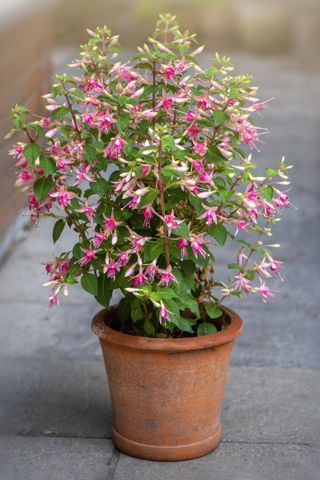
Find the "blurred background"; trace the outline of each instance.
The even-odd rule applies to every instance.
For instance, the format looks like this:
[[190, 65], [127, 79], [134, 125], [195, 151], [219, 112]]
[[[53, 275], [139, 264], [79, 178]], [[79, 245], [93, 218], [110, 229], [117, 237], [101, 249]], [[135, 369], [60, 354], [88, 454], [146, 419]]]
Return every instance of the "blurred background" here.
[[[319, 126], [318, 102], [319, 91], [320, 1], [314, 0], [190, 0], [45, 0], [0, 0], [0, 47], [1, 61], [0, 84], [0, 134], [2, 139], [11, 127], [8, 113], [11, 106], [17, 103], [25, 104], [37, 113], [41, 112], [42, 104], [41, 95], [47, 92], [54, 71], [63, 71], [67, 63], [77, 55], [78, 45], [86, 41], [86, 28], [106, 24], [115, 32], [120, 34], [123, 47], [128, 51], [133, 50], [152, 32], [158, 13], [167, 11], [177, 14], [182, 27], [198, 33], [199, 44], [206, 43], [206, 52], [203, 57], [203, 64], [207, 63], [216, 50], [221, 54], [231, 55], [238, 72], [253, 72], [256, 84], [261, 86], [260, 95], [263, 100], [275, 96], [271, 109], [266, 111], [264, 125], [271, 130], [272, 137], [265, 137], [268, 146], [263, 149], [264, 157], [286, 154], [290, 161], [296, 164], [294, 176], [300, 177], [302, 167], [317, 163], [318, 134], [310, 138]], [[13, 185], [15, 176], [12, 161], [6, 154], [11, 141], [2, 141], [0, 152], [0, 243], [2, 251], [9, 245], [13, 234], [21, 225], [25, 218], [17, 215], [23, 206], [25, 198]], [[306, 142], [297, 142], [297, 130]]]

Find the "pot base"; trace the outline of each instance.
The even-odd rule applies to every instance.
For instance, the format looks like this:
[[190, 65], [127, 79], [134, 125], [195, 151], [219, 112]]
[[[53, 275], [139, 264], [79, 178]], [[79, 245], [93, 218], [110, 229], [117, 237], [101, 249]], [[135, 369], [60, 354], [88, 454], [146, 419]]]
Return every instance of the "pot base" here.
[[124, 437], [113, 427], [113, 441], [117, 448], [128, 455], [149, 460], [162, 461], [178, 461], [196, 458], [206, 455], [213, 451], [219, 444], [222, 431], [220, 423], [214, 434], [202, 441], [185, 445], [171, 446], [162, 446], [150, 445], [137, 442]]

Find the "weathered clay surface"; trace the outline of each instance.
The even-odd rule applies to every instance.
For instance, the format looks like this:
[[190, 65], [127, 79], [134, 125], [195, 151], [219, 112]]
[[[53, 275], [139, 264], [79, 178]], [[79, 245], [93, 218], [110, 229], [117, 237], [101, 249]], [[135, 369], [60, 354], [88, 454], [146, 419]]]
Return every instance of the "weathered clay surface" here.
[[132, 336], [114, 331], [105, 324], [104, 320], [106, 312], [102, 311], [93, 319], [93, 329], [99, 335], [107, 372], [113, 411], [113, 434], [114, 442], [120, 450], [135, 456], [156, 460], [180, 460], [202, 456], [215, 449], [220, 440], [221, 434], [220, 416], [229, 361], [234, 340], [242, 332], [242, 321], [234, 312], [227, 310], [232, 322], [225, 330], [208, 336], [179, 339], [154, 339]]

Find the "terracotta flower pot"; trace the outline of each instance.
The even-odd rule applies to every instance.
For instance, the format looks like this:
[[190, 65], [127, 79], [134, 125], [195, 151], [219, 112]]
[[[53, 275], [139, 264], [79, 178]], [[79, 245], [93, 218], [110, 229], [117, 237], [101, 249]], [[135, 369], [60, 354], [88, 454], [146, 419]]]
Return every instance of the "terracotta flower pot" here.
[[229, 361], [234, 340], [242, 332], [242, 322], [238, 315], [229, 309], [223, 309], [230, 318], [230, 323], [226, 329], [206, 336], [176, 339], [165, 339], [138, 337], [118, 332], [105, 325], [106, 310], [99, 312], [93, 319], [92, 326], [95, 333], [99, 336], [107, 372], [113, 411], [113, 439], [116, 446], [122, 451], [130, 455], [152, 460], [169, 461], [189, 459], [205, 455], [212, 451], [218, 446], [221, 436], [220, 416]]

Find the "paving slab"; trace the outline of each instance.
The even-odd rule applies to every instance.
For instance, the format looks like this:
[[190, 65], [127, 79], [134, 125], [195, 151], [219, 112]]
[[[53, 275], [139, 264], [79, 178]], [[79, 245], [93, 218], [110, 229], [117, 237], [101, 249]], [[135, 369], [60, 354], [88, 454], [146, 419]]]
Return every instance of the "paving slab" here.
[[232, 365], [247, 366], [275, 366], [299, 368], [320, 368], [320, 309], [316, 306], [297, 307], [287, 306], [283, 298], [267, 305], [257, 304], [251, 308], [243, 303], [237, 306], [237, 310], [244, 322], [244, 331], [235, 343], [232, 358]]
[[319, 480], [318, 473], [320, 469], [320, 454], [319, 447], [294, 445], [246, 444], [236, 443], [221, 443], [218, 449], [208, 456], [189, 461], [171, 463], [159, 463], [134, 459], [121, 453], [113, 480], [235, 480]]
[[6, 437], [8, 438], [0, 438], [0, 480], [104, 480], [112, 478], [118, 459], [118, 454], [115, 450], [110, 440], [97, 440], [58, 438]]
[[[106, 377], [102, 360], [65, 360], [49, 355], [41, 359], [2, 359], [0, 375], [1, 392], [0, 396], [2, 408], [0, 414], [1, 430], [6, 433], [30, 435], [44, 435], [91, 438], [111, 438], [111, 405], [106, 383]], [[230, 441], [320, 443], [320, 413], [318, 401], [320, 394], [320, 372], [316, 370], [270, 367], [260, 368], [235, 366], [230, 368], [229, 380], [227, 385], [223, 413], [224, 439]]]

